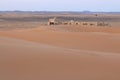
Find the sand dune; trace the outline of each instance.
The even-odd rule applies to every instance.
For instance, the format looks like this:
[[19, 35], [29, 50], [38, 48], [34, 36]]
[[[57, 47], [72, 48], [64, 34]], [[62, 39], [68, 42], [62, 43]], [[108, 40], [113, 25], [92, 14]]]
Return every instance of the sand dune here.
[[38, 80], [42, 79], [43, 80], [62, 80], [60, 79], [67, 80], [74, 80], [72, 79], [81, 80], [79, 79], [86, 80], [97, 80], [95, 79], [102, 80], [115, 80], [113, 79], [119, 80], [120, 78], [119, 74], [120, 72], [120, 65], [119, 63], [120, 59], [120, 55], [118, 54], [114, 54], [113, 52], [113, 55], [104, 53], [104, 55], [101, 51], [102, 54], [92, 53], [88, 51], [74, 50], [47, 45], [31, 42], [15, 39], [3, 37], [0, 38], [1, 45], [0, 43], [1, 59], [0, 57], [1, 65], [1, 73], [0, 71], [1, 76], [1, 80], [24, 80], [34, 80], [34, 79]]
[[71, 32], [53, 31], [48, 29], [35, 28], [37, 29], [10, 30], [4, 31], [0, 31], [0, 80], [120, 80], [120, 48], [120, 35], [117, 31], [117, 33], [107, 32]]
[[[117, 31], [115, 32], [119, 31], [119, 33], [107, 32], [108, 29], [109, 31], [109, 27], [106, 31], [106, 29], [105, 27], [106, 32], [105, 33], [103, 29], [102, 28], [103, 32], [85, 32], [86, 31], [82, 32], [65, 32], [59, 31], [55, 30], [57, 31], [52, 31], [47, 28], [46, 29], [40, 28], [35, 28], [37, 29], [20, 30], [6, 31], [2, 31], [0, 32], [0, 36], [4, 36], [16, 38], [30, 41], [46, 44], [56, 46], [67, 48], [76, 49], [88, 50], [97, 51], [107, 52], [120, 53], [120, 37], [119, 39], [120, 35], [120, 30], [119, 28], [115, 30], [113, 27], [113, 30], [114, 32]], [[95, 29], [94, 27], [91, 29]], [[88, 29], [90, 31], [89, 28], [85, 28]]]

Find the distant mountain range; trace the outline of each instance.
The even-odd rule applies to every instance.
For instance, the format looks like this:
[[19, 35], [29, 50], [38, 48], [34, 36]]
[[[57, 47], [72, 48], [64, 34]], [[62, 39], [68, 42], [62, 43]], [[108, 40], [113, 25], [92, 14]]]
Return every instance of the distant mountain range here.
[[0, 11], [0, 13], [33, 13], [46, 14], [57, 14], [55, 13], [60, 14], [104, 14], [102, 13], [107, 14], [120, 14], [120, 12], [98, 12], [84, 11], [20, 11], [17, 10], [13, 11]]

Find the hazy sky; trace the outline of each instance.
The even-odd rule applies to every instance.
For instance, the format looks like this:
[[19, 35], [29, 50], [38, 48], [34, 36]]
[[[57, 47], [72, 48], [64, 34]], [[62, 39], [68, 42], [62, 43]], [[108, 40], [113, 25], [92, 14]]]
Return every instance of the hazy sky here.
[[27, 10], [34, 11], [82, 11], [86, 10], [93, 11], [120, 11], [120, 0], [0, 0], [0, 10], [4, 11], [5, 10], [20, 10], [29, 11]]

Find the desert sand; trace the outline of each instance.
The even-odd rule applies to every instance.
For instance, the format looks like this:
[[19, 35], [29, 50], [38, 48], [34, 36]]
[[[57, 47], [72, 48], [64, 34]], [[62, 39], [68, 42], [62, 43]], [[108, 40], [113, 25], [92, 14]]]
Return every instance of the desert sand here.
[[[41, 13], [31, 12], [33, 13], [27, 12], [3, 12], [5, 13], [0, 13], [0, 80], [120, 80], [120, 14], [104, 13], [100, 13], [96, 18], [95, 14], [62, 13]], [[52, 25], [50, 26], [46, 25], [47, 22], [49, 18], [54, 18], [52, 17], [57, 17], [58, 20], [63, 21], [68, 21], [72, 20], [79, 21], [83, 21], [81, 22], [88, 21], [105, 22], [109, 23], [109, 26], [92, 26], [70, 25]]]
[[108, 28], [94, 27], [82, 27], [80, 28], [81, 32], [78, 32], [63, 30], [64, 28], [60, 29], [55, 27], [51, 28], [47, 26], [42, 26], [44, 27], [40, 27], [31, 29], [20, 29], [6, 30], [0, 31], [0, 80], [120, 80], [120, 28], [106, 27]]

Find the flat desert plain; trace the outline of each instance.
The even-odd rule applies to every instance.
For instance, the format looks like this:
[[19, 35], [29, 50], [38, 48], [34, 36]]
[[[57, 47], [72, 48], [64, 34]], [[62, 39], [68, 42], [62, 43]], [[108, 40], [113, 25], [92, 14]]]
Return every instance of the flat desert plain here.
[[[11, 29], [7, 27], [5, 29], [1, 28], [0, 31], [0, 80], [120, 80], [120, 27], [113, 27], [115, 26], [109, 27], [85, 26], [67, 25], [69, 26], [59, 25], [54, 25], [50, 26], [37, 24], [37, 27], [31, 28], [14, 28], [18, 26], [12, 25], [12, 29]], [[6, 22], [5, 23], [13, 24], [17, 24], [19, 23], [10, 22]], [[2, 26], [3, 22], [1, 22]], [[6, 25], [8, 24], [3, 24]]]

